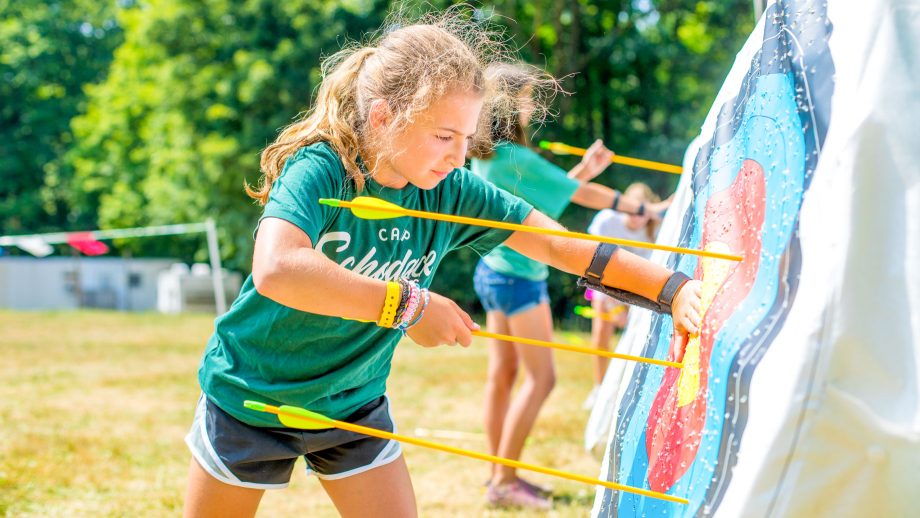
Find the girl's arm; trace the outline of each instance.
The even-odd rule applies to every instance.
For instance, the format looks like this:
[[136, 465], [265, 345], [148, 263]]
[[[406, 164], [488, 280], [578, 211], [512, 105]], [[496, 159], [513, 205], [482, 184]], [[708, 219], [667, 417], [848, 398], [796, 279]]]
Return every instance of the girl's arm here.
[[592, 180], [602, 172], [610, 165], [614, 153], [607, 148], [599, 138], [586, 150], [585, 154], [577, 165], [570, 170], [567, 176], [581, 182], [588, 182]]
[[[369, 278], [342, 267], [313, 248], [310, 238], [296, 225], [280, 218], [265, 218], [260, 224], [255, 243], [252, 274], [255, 287], [260, 294], [281, 304], [302, 311], [316, 314], [376, 322], [379, 318], [386, 296], [386, 282]], [[460, 343], [466, 347], [471, 341], [470, 330], [478, 328], [469, 316], [452, 301], [432, 292], [430, 303], [422, 320], [411, 331], [412, 338], [422, 346]]]
[[[618, 195], [619, 197], [616, 210], [632, 214], [638, 213], [641, 203], [633, 198], [621, 195], [618, 191], [606, 186], [591, 182], [593, 183], [584, 183], [576, 190], [571, 199], [573, 203], [577, 204], [590, 209], [599, 210], [611, 208]], [[651, 206], [646, 206], [645, 209], [650, 217], [657, 219], [661, 211]]]
[[[610, 165], [614, 153], [605, 147], [602, 141], [598, 139], [587, 149], [581, 161], [568, 173], [569, 177], [579, 181], [581, 185], [572, 196], [571, 201], [584, 207], [596, 210], [611, 208], [618, 197], [619, 199], [616, 210], [633, 214], [639, 213], [641, 202], [623, 196], [617, 191], [611, 188], [591, 181]], [[664, 209], [648, 210], [648, 214], [654, 219], [660, 219], [660, 214]]]
[[386, 296], [386, 282], [365, 277], [343, 268], [313, 248], [310, 238], [298, 226], [278, 218], [266, 218], [260, 223], [255, 243], [252, 274], [255, 288], [260, 294], [286, 306], [305, 312], [329, 316], [336, 316], [358, 320], [377, 321]]
[[[524, 255], [566, 272], [581, 276], [590, 264], [598, 243], [586, 240], [559, 237], [518, 231], [511, 235], [504, 244]], [[601, 281], [605, 285], [625, 290], [652, 300], [656, 299], [672, 272], [665, 268], [620, 248], [608, 264]], [[700, 307], [699, 292], [700, 285], [698, 281], [689, 281], [676, 295], [671, 306], [676, 330], [681, 333], [697, 333], [699, 329], [699, 311]], [[562, 226], [535, 209], [524, 221], [525, 225], [564, 230]]]

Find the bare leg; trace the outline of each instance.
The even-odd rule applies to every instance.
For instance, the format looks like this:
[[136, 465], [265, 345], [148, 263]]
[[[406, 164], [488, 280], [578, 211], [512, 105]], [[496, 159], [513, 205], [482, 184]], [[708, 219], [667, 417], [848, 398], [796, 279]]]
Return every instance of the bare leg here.
[[[516, 351], [525, 369], [525, 376], [520, 388], [513, 399], [507, 413], [498, 452], [499, 456], [519, 460], [525, 442], [535, 422], [540, 409], [550, 393], [555, 383], [555, 375], [551, 350], [545, 348], [515, 344]], [[549, 304], [543, 303], [535, 307], [507, 318], [511, 335], [548, 341], [552, 340], [552, 321]], [[516, 473], [514, 469], [506, 466], [499, 466], [497, 475], [492, 481], [495, 485], [516, 481]]]
[[[484, 420], [488, 441], [489, 453], [497, 456], [502, 435], [503, 428], [511, 397], [511, 393], [518, 371], [518, 360], [516, 352], [512, 344], [508, 342], [489, 339], [488, 344], [489, 357], [484, 410]], [[493, 311], [487, 313], [487, 331], [499, 334], [509, 334], [507, 320], [503, 312]], [[498, 465], [492, 465], [492, 479], [497, 475]]]
[[359, 474], [336, 480], [320, 480], [323, 487], [332, 500], [342, 518], [362, 518], [370, 516], [384, 518], [390, 517], [407, 518], [417, 517], [417, 507], [413, 488], [404, 457], [400, 456], [397, 460], [382, 466], [374, 468]]
[[254, 516], [265, 490], [238, 487], [226, 484], [214, 478], [202, 468], [193, 457], [191, 463], [188, 484], [185, 501], [184, 514], [185, 518], [206, 518], [213, 517], [246, 518]]

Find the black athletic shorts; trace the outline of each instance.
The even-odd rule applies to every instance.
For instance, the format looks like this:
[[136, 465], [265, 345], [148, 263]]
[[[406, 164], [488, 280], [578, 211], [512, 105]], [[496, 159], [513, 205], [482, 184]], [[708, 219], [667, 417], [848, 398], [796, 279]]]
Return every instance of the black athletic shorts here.
[[[199, 401], [192, 427], [185, 440], [198, 464], [219, 481], [232, 485], [260, 489], [279, 489], [287, 486], [297, 457], [304, 456], [308, 473], [314, 473], [319, 478], [332, 480], [355, 475], [396, 460], [402, 454], [398, 441], [385, 440], [339, 429], [314, 430], [256, 427], [244, 423], [226, 413], [202, 394]], [[395, 426], [389, 412], [388, 399], [383, 396], [363, 406], [343, 421], [395, 433]]]

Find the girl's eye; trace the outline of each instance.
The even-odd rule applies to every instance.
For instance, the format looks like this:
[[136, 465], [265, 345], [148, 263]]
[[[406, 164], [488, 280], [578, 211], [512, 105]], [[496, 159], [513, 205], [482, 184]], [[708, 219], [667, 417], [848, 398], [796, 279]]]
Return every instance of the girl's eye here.
[[436, 135], [436, 138], [442, 141], [443, 141], [447, 142], [452, 140], [452, 136], [448, 136]]

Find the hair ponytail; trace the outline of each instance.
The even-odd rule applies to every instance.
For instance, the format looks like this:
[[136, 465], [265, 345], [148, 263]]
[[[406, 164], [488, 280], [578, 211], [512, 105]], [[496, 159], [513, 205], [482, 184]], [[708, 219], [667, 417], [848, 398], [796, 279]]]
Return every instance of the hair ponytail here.
[[245, 185], [246, 193], [264, 206], [275, 179], [280, 175], [286, 161], [297, 149], [322, 141], [328, 142], [339, 156], [349, 178], [353, 180], [360, 191], [364, 185], [364, 178], [357, 164], [359, 149], [359, 128], [363, 127], [363, 118], [365, 111], [358, 101], [357, 89], [358, 79], [366, 60], [376, 53], [376, 47], [365, 47], [354, 49], [343, 49], [323, 62], [323, 79], [317, 95], [314, 109], [301, 119], [285, 128], [274, 142], [262, 152], [260, 164], [263, 176], [257, 189]]

